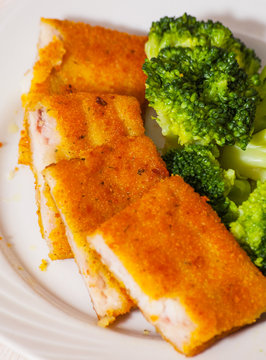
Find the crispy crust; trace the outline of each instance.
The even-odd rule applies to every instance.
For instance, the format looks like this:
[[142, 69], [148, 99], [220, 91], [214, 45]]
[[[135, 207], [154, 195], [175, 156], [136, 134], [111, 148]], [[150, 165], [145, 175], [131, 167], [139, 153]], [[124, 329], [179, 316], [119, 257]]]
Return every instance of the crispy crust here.
[[83, 23], [64, 20], [46, 19], [42, 18], [41, 23], [54, 29], [61, 35], [55, 36], [49, 44], [39, 50], [39, 58], [34, 67], [34, 77], [31, 86], [31, 92], [46, 94], [62, 94], [81, 91], [90, 92], [113, 93], [127, 95], [131, 95], [137, 98], [141, 104], [144, 102], [145, 84], [146, 77], [142, 71], [142, 66], [145, 59], [144, 45], [147, 40], [147, 36], [137, 36]]
[[[45, 239], [49, 249], [49, 256], [51, 260], [64, 260], [62, 259], [74, 258], [66, 236], [65, 232], [65, 228], [57, 208], [51, 196], [49, 188], [47, 186], [42, 190], [40, 189], [40, 185], [38, 185], [37, 176], [33, 168], [32, 169], [35, 180], [35, 198], [37, 206], [37, 210], [38, 222], [40, 230], [41, 236]], [[44, 196], [45, 201], [47, 205], [54, 214], [54, 219], [55, 225], [52, 231], [48, 235], [43, 223], [40, 208], [41, 196]]]
[[30, 146], [30, 139], [28, 133], [28, 114], [27, 110], [25, 110], [23, 122], [23, 129], [21, 130], [19, 143], [18, 148], [18, 164], [31, 166], [32, 160]]
[[63, 96], [59, 95], [50, 97], [43, 100], [42, 103], [49, 110], [49, 115], [57, 119], [57, 129], [62, 139], [58, 153], [58, 158], [67, 158], [80, 157], [84, 151], [94, 147], [111, 141], [114, 137], [128, 136], [138, 136], [144, 134], [143, 122], [141, 116], [139, 103], [135, 98], [125, 96], [102, 94], [94, 94], [79, 93]]
[[[151, 140], [144, 136], [131, 138], [123, 137], [111, 145], [103, 145], [92, 150], [82, 159], [63, 160], [53, 165], [48, 166], [43, 172], [45, 178], [49, 185], [55, 203], [73, 235], [76, 246], [86, 254], [86, 259], [92, 272], [101, 273], [109, 287], [114, 288], [120, 295], [122, 306], [119, 310], [110, 309], [108, 314], [109, 322], [119, 315], [128, 312], [133, 304], [127, 295], [125, 290], [113, 277], [99, 259], [97, 254], [91, 249], [86, 241], [86, 236], [97, 228], [103, 222], [135, 200], [139, 198], [155, 183], [168, 175], [166, 168]], [[51, 179], [56, 182], [55, 186], [51, 186]]]
[[[87, 24], [49, 19], [41, 19], [41, 25], [54, 30], [54, 36], [44, 46], [39, 48], [38, 58], [33, 68], [33, 76], [29, 93], [22, 96], [22, 103], [25, 108], [25, 115], [23, 128], [19, 144], [19, 163], [32, 166], [32, 158], [27, 119], [28, 111], [33, 109], [36, 104], [46, 101], [57, 115], [67, 122], [57, 125], [66, 137], [62, 143], [57, 154], [57, 160], [64, 158], [79, 157], [81, 152], [85, 149], [108, 142], [113, 136], [132, 135], [142, 135], [144, 131], [140, 115], [140, 108], [135, 99], [116, 96], [112, 101], [108, 95], [100, 95], [104, 93], [115, 93], [125, 95], [134, 95], [143, 105], [145, 88], [145, 76], [141, 69], [145, 58], [144, 45], [147, 39], [143, 36], [134, 36], [98, 27], [93, 27]], [[61, 259], [71, 254], [68, 244], [64, 238], [62, 225], [58, 225], [48, 242], [51, 259]], [[64, 101], [58, 97], [48, 99], [47, 95], [66, 94], [81, 92], [100, 92], [99, 97], [105, 99], [98, 107], [80, 94], [75, 97], [66, 97]], [[40, 226], [42, 230], [42, 223], [39, 210], [38, 212]], [[86, 125], [85, 119], [90, 120]], [[90, 129], [87, 124], [93, 125]], [[106, 102], [109, 104], [100, 106]], [[36, 195], [38, 198], [38, 189]]]
[[201, 351], [218, 338], [238, 327], [254, 322], [266, 309], [266, 279], [252, 263], [247, 255], [240, 247], [233, 237], [221, 223], [219, 218], [206, 201], [193, 191], [180, 177], [176, 176], [159, 183], [148, 193], [101, 226], [96, 232], [101, 234], [108, 246], [120, 260], [142, 290], [146, 294], [152, 299], [169, 298], [178, 298], [184, 307], [187, 314], [198, 327], [192, 334], [190, 343], [184, 345], [183, 352], [187, 355], [193, 355]]
[[[19, 146], [19, 163], [29, 165], [35, 173], [32, 163], [32, 155], [30, 145], [30, 139], [28, 133], [28, 113], [44, 107], [50, 116], [56, 119], [57, 130], [61, 138], [60, 144], [55, 155], [56, 162], [62, 159], [78, 158], [83, 157], [86, 152], [90, 149], [108, 142], [115, 138], [126, 136], [138, 136], [144, 134], [144, 129], [139, 102], [135, 98], [127, 96], [101, 94], [78, 93], [74, 94], [47, 96], [43, 96], [32, 94], [28, 97], [28, 104], [25, 113], [24, 126], [25, 130], [22, 130], [21, 138]], [[40, 211], [38, 211], [40, 229], [47, 242], [50, 251], [49, 256], [54, 260], [72, 257], [72, 253], [65, 235], [65, 230], [60, 218], [56, 219], [57, 226], [54, 228], [53, 232], [48, 234], [42, 225], [42, 221]], [[46, 202], [55, 215], [57, 211], [52, 201], [49, 191], [42, 195], [46, 197]], [[40, 205], [39, 199], [41, 195], [37, 184], [36, 197], [38, 209]]]
[[[49, 166], [42, 172], [46, 178], [47, 174], [56, 180], [57, 185], [52, 191], [57, 206], [60, 210], [66, 216], [66, 220], [72, 232], [83, 232], [88, 233], [95, 230], [99, 225], [119, 211], [123, 209], [130, 203], [138, 199], [155, 183], [168, 175], [166, 168], [151, 140], [145, 136], [139, 137], [124, 137], [111, 144], [100, 146], [88, 152], [82, 159], [63, 160], [55, 164]], [[85, 245], [83, 241], [81, 245]]]
[[[94, 27], [86, 23], [41, 18], [41, 24], [55, 30], [55, 34], [49, 43], [39, 49], [38, 58], [33, 68], [33, 77], [29, 93], [22, 96], [22, 105], [27, 108], [28, 103], [32, 103], [32, 94], [38, 94], [41, 100], [44, 95], [65, 94], [76, 92], [92, 92], [131, 95], [137, 98], [143, 106], [145, 102], [145, 83], [146, 77], [141, 69], [145, 59], [144, 45], [147, 40], [147, 36], [135, 36], [97, 26]], [[31, 158], [29, 140], [27, 136], [27, 121], [24, 121], [24, 127], [22, 131], [19, 146], [19, 164], [30, 164]]]
[[31, 158], [30, 141], [28, 133], [28, 112], [36, 110], [40, 108], [44, 108], [48, 114], [56, 120], [57, 126], [57, 130], [61, 138], [60, 145], [56, 154], [56, 161], [66, 158], [82, 157], [83, 152], [96, 146], [101, 145], [110, 141], [115, 137], [128, 136], [139, 136], [144, 134], [144, 128], [141, 114], [140, 105], [134, 97], [106, 94], [77, 93], [73, 94], [48, 96], [42, 96], [33, 94], [29, 95], [27, 107], [25, 114], [24, 127], [19, 146], [19, 161], [23, 164], [31, 165]]
[[[33, 70], [33, 81], [32, 86], [33, 86], [31, 90], [34, 91], [34, 84], [41, 84], [45, 82], [49, 77], [53, 69], [58, 67], [62, 64], [63, 58], [66, 52], [63, 41], [59, 40], [58, 38], [54, 37], [52, 41], [48, 45], [43, 48], [40, 48], [38, 53], [39, 57], [38, 61], [35, 64]], [[48, 88], [45, 94], [53, 92], [53, 87], [49, 92]]]
[[43, 234], [48, 230], [43, 227], [41, 215], [39, 213], [39, 223], [42, 235], [45, 239], [50, 239], [46, 242], [49, 248], [49, 256], [51, 260], [61, 260], [71, 258], [73, 258], [73, 254], [68, 242], [65, 231], [65, 227], [63, 223], [60, 215], [52, 197], [50, 191], [49, 187], [46, 185], [43, 191], [43, 195], [45, 199], [47, 205], [54, 214], [55, 218], [55, 225], [52, 231], [48, 234]]

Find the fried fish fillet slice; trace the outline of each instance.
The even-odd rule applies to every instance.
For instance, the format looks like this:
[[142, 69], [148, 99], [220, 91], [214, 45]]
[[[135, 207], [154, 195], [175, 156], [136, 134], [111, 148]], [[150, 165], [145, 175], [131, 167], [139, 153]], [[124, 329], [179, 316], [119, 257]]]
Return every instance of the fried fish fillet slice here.
[[144, 102], [145, 86], [146, 77], [142, 70], [142, 65], [145, 59], [144, 45], [147, 40], [147, 36], [137, 36], [79, 22], [41, 18], [38, 47], [38, 56], [32, 70], [26, 73], [23, 86], [22, 105], [26, 108], [23, 128], [20, 141], [20, 163], [29, 163], [31, 156], [29, 146], [30, 142], [27, 133], [27, 104], [32, 102], [32, 94], [39, 94], [41, 98], [46, 95], [75, 93], [76, 92], [87, 92], [110, 93], [135, 96], [142, 106]]
[[54, 165], [48, 166], [43, 172], [46, 181], [58, 210], [65, 225], [67, 237], [75, 258], [89, 291], [96, 312], [102, 324], [106, 325], [114, 320], [118, 315], [128, 312], [132, 304], [123, 286], [119, 284], [101, 262], [95, 252], [90, 247], [86, 240], [86, 236], [93, 231], [102, 223], [134, 201], [139, 199], [152, 185], [169, 175], [166, 168], [151, 140], [145, 136], [139, 137], [123, 137], [109, 144], [98, 147], [92, 150], [82, 159], [63, 160]]
[[64, 95], [45, 96], [40, 99], [39, 95], [31, 95], [26, 111], [26, 131], [23, 136], [29, 140], [20, 141], [19, 152], [19, 162], [31, 166], [36, 180], [36, 200], [38, 208], [39, 222], [41, 232], [49, 247], [51, 259], [63, 259], [73, 256], [66, 237], [64, 226], [50, 195], [44, 188], [44, 183], [41, 171], [48, 165], [63, 159], [77, 158], [82, 157], [87, 150], [111, 141], [114, 137], [129, 136], [137, 136], [145, 134], [138, 101], [133, 97], [103, 94], [76, 93]]
[[172, 176], [157, 184], [140, 199], [106, 222], [86, 239], [93, 246], [109, 269], [126, 288], [149, 322], [153, 324], [161, 335], [179, 351], [189, 356], [197, 354], [216, 340], [244, 325], [254, 322], [266, 309], [266, 279], [252, 263], [247, 255], [224, 226], [209, 204], [178, 176]]
[[[128, 136], [139, 136], [144, 134], [144, 129], [140, 106], [136, 98], [129, 96], [124, 96], [113, 94], [91, 93], [85, 93], [82, 92], [73, 94], [46, 96], [38, 94], [30, 94], [28, 97], [28, 102], [25, 115], [25, 129], [23, 133], [23, 140], [19, 145], [19, 163], [31, 166], [40, 166], [43, 168], [49, 164], [59, 159], [75, 157], [79, 157], [82, 153], [90, 148], [109, 142], [113, 137]], [[34, 159], [38, 156], [38, 164], [34, 165]], [[50, 158], [47, 162], [48, 153]]]
[[38, 47], [39, 51], [38, 58], [33, 68], [32, 80], [29, 77], [30, 89], [24, 89], [26, 93], [30, 90], [31, 93], [48, 94], [63, 94], [71, 92], [92, 92], [111, 93], [134, 96], [138, 99], [141, 104], [144, 102], [145, 86], [145, 76], [142, 70], [142, 66], [146, 57], [144, 49], [144, 45], [147, 40], [147, 36], [138, 36], [112, 30], [98, 26], [94, 26], [84, 23], [65, 20], [49, 19], [42, 18]]

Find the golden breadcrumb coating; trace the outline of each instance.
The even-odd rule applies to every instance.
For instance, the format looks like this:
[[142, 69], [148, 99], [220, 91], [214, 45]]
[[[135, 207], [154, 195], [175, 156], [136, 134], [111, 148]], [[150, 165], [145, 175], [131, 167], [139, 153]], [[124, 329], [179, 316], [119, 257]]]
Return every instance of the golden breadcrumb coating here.
[[[137, 100], [132, 97], [109, 94], [77, 93], [76, 94], [58, 95], [50, 96], [30, 95], [26, 111], [25, 121], [28, 123], [28, 112], [43, 109], [48, 115], [56, 120], [56, 129], [59, 134], [61, 139], [60, 144], [55, 155], [57, 161], [61, 159], [68, 158], [80, 157], [84, 151], [111, 141], [114, 137], [127, 136], [138, 136], [144, 134], [144, 128], [141, 113], [140, 106]], [[26, 151], [30, 148], [30, 141], [28, 132], [23, 130], [19, 147], [19, 163], [30, 165], [31, 154]]]
[[39, 264], [39, 269], [44, 272], [48, 271], [47, 270], [48, 264], [50, 264], [46, 261], [48, 260], [42, 259], [40, 266]]
[[[35, 64], [33, 70], [33, 88], [35, 84], [41, 84], [47, 80], [51, 73], [53, 69], [61, 65], [63, 60], [63, 56], [65, 55], [66, 51], [64, 47], [63, 42], [55, 37], [48, 45], [43, 48], [40, 48], [38, 53], [39, 57], [37, 62]], [[53, 92], [52, 88], [49, 92], [48, 88], [46, 94], [54, 93]]]
[[[33, 68], [33, 74], [29, 94], [22, 94], [22, 104], [26, 108], [28, 103], [32, 103], [32, 94], [39, 94], [41, 100], [44, 95], [65, 94], [76, 92], [87, 92], [108, 93], [135, 96], [143, 105], [145, 97], [145, 83], [146, 77], [142, 70], [145, 57], [144, 45], [147, 40], [147, 36], [138, 36], [107, 29], [99, 26], [93, 26], [80, 22], [41, 18], [41, 25], [55, 32], [50, 42], [39, 48], [37, 60]], [[31, 160], [30, 143], [27, 133], [27, 108], [26, 110], [19, 148], [19, 164], [29, 164]]]
[[52, 230], [48, 233], [47, 229], [43, 226], [42, 221], [41, 215], [38, 213], [39, 224], [42, 235], [46, 240], [49, 250], [49, 256], [51, 260], [61, 260], [71, 258], [73, 258], [73, 254], [68, 242], [65, 231], [65, 227], [63, 223], [62, 219], [58, 210], [51, 195], [49, 187], [46, 184], [42, 194], [45, 198], [46, 203], [50, 210], [54, 215], [54, 226]]
[[[82, 157], [85, 152], [94, 147], [108, 142], [115, 138], [123, 136], [138, 136], [144, 134], [144, 129], [139, 102], [134, 97], [109, 94], [75, 93], [64, 95], [43, 96], [32, 94], [28, 98], [28, 103], [25, 114], [25, 128], [22, 132], [19, 148], [19, 163], [23, 164], [30, 165], [35, 174], [35, 170], [32, 161], [32, 154], [30, 142], [30, 136], [28, 132], [28, 120], [29, 112], [41, 109], [48, 115], [56, 120], [56, 129], [60, 137], [60, 143], [54, 154], [54, 162], [64, 159], [77, 158]], [[44, 228], [40, 211], [38, 211], [39, 219], [39, 223], [42, 235], [46, 239], [50, 251], [49, 256], [54, 260], [72, 257], [72, 253], [65, 235], [65, 230], [60, 217], [55, 219], [56, 225], [51, 233]], [[45, 200], [51, 211], [56, 215], [57, 211], [53, 202], [50, 197], [50, 192], [40, 192], [36, 174], [36, 197], [38, 209], [40, 205], [40, 196], [45, 196]]]
[[[151, 299], [157, 300], [163, 298], [178, 299], [191, 319], [197, 326], [191, 336], [190, 342], [184, 345], [183, 352], [187, 355], [193, 355], [201, 351], [217, 338], [244, 325], [254, 322], [266, 309], [266, 279], [252, 263], [248, 256], [221, 222], [218, 216], [204, 198], [200, 197], [197, 193], [178, 176], [172, 176], [156, 185], [140, 199], [106, 222], [92, 236], [99, 233], [103, 238], [105, 243], [118, 258], [140, 288]], [[157, 320], [153, 318], [155, 326]]]
[[21, 130], [19, 143], [18, 150], [18, 164], [31, 166], [32, 158], [30, 147], [30, 139], [28, 135], [27, 115], [26, 111], [25, 114], [23, 124], [23, 129]]
[[101, 273], [109, 287], [114, 288], [119, 292], [123, 306], [118, 310], [109, 309], [108, 317], [114, 320], [116, 316], [128, 312], [132, 304], [125, 291], [100, 261], [97, 255], [86, 242], [86, 236], [93, 231], [102, 223], [124, 208], [133, 201], [140, 198], [152, 185], [169, 175], [166, 168], [151, 140], [145, 136], [139, 137], [121, 137], [116, 143], [100, 146], [87, 153], [84, 159], [63, 160], [46, 168], [43, 173], [49, 186], [54, 200], [70, 231], [73, 235], [75, 244], [80, 250], [86, 253], [86, 260], [90, 268], [96, 273]]
[[[38, 58], [33, 68], [33, 75], [29, 93], [22, 96], [22, 102], [25, 109], [24, 123], [19, 145], [19, 163], [32, 166], [32, 156], [28, 131], [28, 112], [33, 110], [38, 101], [50, 104], [52, 109], [56, 108], [62, 120], [60, 129], [68, 139], [64, 139], [56, 156], [57, 159], [78, 157], [81, 150], [108, 142], [113, 136], [130, 135], [142, 135], [144, 131], [141, 121], [139, 106], [134, 98], [122, 98], [116, 95], [114, 99], [109, 101], [108, 95], [100, 95], [107, 93], [127, 95], [134, 95], [143, 105], [145, 88], [145, 76], [141, 69], [145, 58], [144, 45], [147, 39], [145, 36], [137, 36], [106, 29], [98, 26], [94, 27], [80, 22], [65, 21], [49, 19], [41, 19], [41, 25], [54, 30], [54, 35], [47, 44], [41, 44], [38, 53]], [[71, 256], [71, 251], [65, 238], [63, 229], [58, 219], [58, 226], [49, 237], [50, 258], [61, 259]], [[84, 100], [85, 96], [79, 95], [75, 98], [66, 97], [64, 101], [60, 102], [60, 96], [49, 100], [48, 95], [73, 94], [81, 91], [88, 92], [97, 92], [98, 103], [94, 103]], [[40, 227], [43, 235], [45, 231], [42, 226], [40, 211], [38, 211]], [[47, 202], [51, 202], [47, 193]], [[86, 125], [85, 118], [90, 120]], [[70, 122], [72, 116], [75, 123]], [[37, 190], [36, 198], [40, 197]], [[86, 134], [84, 138], [84, 129]]]
[[107, 219], [126, 207], [130, 203], [141, 197], [152, 185], [168, 175], [165, 165], [158, 153], [155, 146], [149, 138], [145, 136], [138, 137], [122, 137], [115, 142], [97, 147], [85, 154], [83, 159], [62, 160], [56, 164], [49, 165], [43, 172], [46, 179], [48, 175], [56, 180], [56, 186], [52, 190], [52, 194], [58, 208], [64, 215], [69, 226], [73, 232], [83, 232], [88, 233], [94, 230]]
[[33, 68], [33, 77], [30, 92], [46, 94], [63, 94], [73, 92], [91, 92], [112, 93], [126, 95], [131, 95], [137, 98], [141, 104], [144, 102], [145, 84], [145, 76], [142, 70], [142, 66], [145, 59], [144, 45], [147, 40], [147, 36], [137, 36], [79, 22], [65, 20], [47, 19], [41, 18], [41, 25], [47, 26], [55, 30], [56, 34], [51, 40], [49, 44], [39, 50], [39, 57]]

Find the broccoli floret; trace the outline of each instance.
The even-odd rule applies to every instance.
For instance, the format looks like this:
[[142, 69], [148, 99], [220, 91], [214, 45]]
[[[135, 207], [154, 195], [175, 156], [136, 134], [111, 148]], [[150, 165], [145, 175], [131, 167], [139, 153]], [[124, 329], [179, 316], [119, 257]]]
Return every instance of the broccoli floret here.
[[260, 83], [256, 88], [260, 96], [261, 100], [261, 101], [257, 106], [255, 118], [254, 123], [254, 131], [255, 133], [266, 128], [266, 66], [265, 66], [259, 76], [260, 82]]
[[258, 182], [257, 188], [251, 193], [247, 201], [244, 202], [239, 208], [239, 215], [238, 219], [230, 224], [230, 229], [233, 234], [240, 244], [247, 252], [250, 256], [252, 260], [262, 271], [266, 276], [266, 182], [264, 183]]
[[251, 192], [251, 185], [249, 181], [245, 179], [235, 179], [234, 184], [228, 195], [229, 199], [231, 200], [238, 206], [248, 199], [249, 196]]
[[168, 47], [161, 50], [157, 58], [147, 59], [143, 66], [144, 71], [148, 77], [146, 83], [146, 97], [156, 111], [158, 116], [157, 120], [162, 129], [163, 135], [170, 137], [177, 137], [180, 144], [199, 143], [203, 145], [215, 143], [221, 146], [226, 144], [231, 145], [236, 144], [244, 150], [249, 141], [253, 130], [252, 126], [259, 97], [253, 85], [259, 82], [255, 74], [251, 79], [238, 65], [234, 53], [215, 47], [203, 47], [197, 46], [193, 49], [181, 47]]
[[245, 151], [236, 146], [225, 146], [222, 150], [221, 156], [219, 160], [223, 168], [231, 168], [237, 171], [240, 176], [255, 180], [259, 180], [263, 182], [266, 180], [266, 129], [254, 134], [252, 138]]
[[165, 47], [172, 46], [178, 46], [194, 48], [196, 46], [214, 46], [225, 49], [236, 54], [236, 58], [241, 68], [242, 68], [250, 75], [254, 74], [260, 69], [260, 61], [253, 50], [246, 47], [239, 39], [235, 38], [230, 30], [219, 22], [207, 21], [199, 21], [194, 17], [185, 14], [178, 18], [174, 18], [164, 17], [157, 22], [153, 22], [149, 34], [149, 39], [146, 45], [146, 53], [149, 59], [158, 56], [160, 50]]
[[220, 166], [213, 153], [215, 149], [214, 147], [198, 145], [188, 145], [183, 148], [169, 150], [162, 156], [170, 173], [175, 175], [179, 175], [199, 193], [199, 194], [208, 198], [209, 202], [225, 223], [227, 224], [237, 218], [237, 207], [227, 196], [234, 184], [235, 176], [235, 172], [232, 170], [223, 170]]

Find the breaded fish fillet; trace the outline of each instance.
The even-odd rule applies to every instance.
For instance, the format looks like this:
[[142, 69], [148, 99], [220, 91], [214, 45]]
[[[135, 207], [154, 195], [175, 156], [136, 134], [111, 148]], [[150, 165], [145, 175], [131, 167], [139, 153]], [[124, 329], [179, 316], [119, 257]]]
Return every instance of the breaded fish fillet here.
[[134, 299], [146, 318], [153, 324], [166, 340], [170, 342], [177, 350], [187, 355], [193, 355], [201, 351], [217, 339], [240, 327], [253, 322], [266, 310], [266, 279], [252, 263], [247, 255], [227, 230], [211, 207], [188, 185], [178, 176], [172, 176], [156, 185], [140, 199], [106, 222], [88, 237], [88, 241], [100, 255], [102, 260], [119, 281], [126, 287], [132, 299]]
[[[142, 105], [144, 101], [145, 85], [145, 76], [142, 70], [142, 66], [145, 59], [144, 45], [147, 40], [147, 36], [138, 36], [107, 29], [99, 26], [93, 26], [80, 22], [42, 18], [39, 42], [39, 53], [38, 58], [33, 68], [32, 79], [29, 79], [30, 85], [25, 91], [48, 95], [55, 94], [64, 94], [74, 92], [89, 92], [112, 93], [124, 95], [130, 95], [136, 97]], [[24, 99], [26, 102], [27, 95]]]
[[145, 134], [138, 101], [133, 97], [103, 94], [76, 93], [77, 94], [47, 96], [31, 95], [26, 111], [25, 124], [25, 130], [20, 142], [19, 151], [19, 162], [31, 166], [36, 179], [36, 194], [39, 216], [39, 222], [42, 234], [46, 240], [50, 250], [50, 258], [55, 259], [62, 259], [73, 256], [65, 235], [64, 226], [53, 202], [50, 198], [50, 193], [44, 190], [44, 184], [41, 172], [46, 166], [62, 159], [79, 158], [89, 149], [108, 142], [117, 137], [126, 136], [137, 136]]
[[50, 189], [52, 196], [65, 225], [67, 237], [77, 263], [88, 287], [95, 310], [99, 318], [106, 325], [114, 320], [116, 316], [127, 312], [132, 304], [125, 291], [102, 264], [97, 255], [90, 247], [86, 241], [86, 236], [93, 231], [101, 224], [135, 200], [140, 198], [150, 187], [168, 175], [166, 168], [151, 140], [145, 136], [139, 137], [122, 137], [115, 142], [95, 148], [82, 159], [63, 160], [54, 165], [48, 166], [43, 172], [46, 181]]

